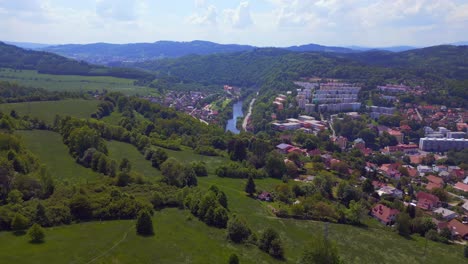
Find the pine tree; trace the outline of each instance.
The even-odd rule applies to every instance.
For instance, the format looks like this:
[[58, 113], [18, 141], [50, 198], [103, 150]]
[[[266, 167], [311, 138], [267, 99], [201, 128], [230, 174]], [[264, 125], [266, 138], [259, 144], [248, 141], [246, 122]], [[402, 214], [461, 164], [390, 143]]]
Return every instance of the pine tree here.
[[152, 221], [151, 217], [148, 211], [142, 209], [139, 213], [137, 220], [136, 227], [137, 234], [145, 236], [149, 236], [154, 235], [154, 233]]
[[253, 177], [249, 176], [247, 183], [245, 187], [245, 192], [249, 194], [251, 196], [256, 192], [256, 188], [255, 183], [253, 179]]

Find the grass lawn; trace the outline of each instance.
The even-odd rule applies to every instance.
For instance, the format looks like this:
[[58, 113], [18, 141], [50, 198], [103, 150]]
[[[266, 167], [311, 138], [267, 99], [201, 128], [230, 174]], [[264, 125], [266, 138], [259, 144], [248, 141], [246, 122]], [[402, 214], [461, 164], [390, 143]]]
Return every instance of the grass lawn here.
[[0, 104], [0, 112], [8, 113], [13, 109], [21, 115], [28, 115], [32, 117], [36, 117], [47, 122], [48, 124], [52, 124], [56, 115], [68, 115], [80, 118], [90, 118], [92, 113], [96, 112], [99, 101], [93, 100], [72, 99], [70, 100], [51, 101], [31, 102], [2, 104]]
[[[410, 239], [403, 238], [393, 231], [380, 225], [373, 219], [369, 219], [369, 227], [364, 228], [347, 225], [329, 224], [328, 229], [329, 237], [337, 243], [340, 253], [347, 263], [460, 263], [464, 261], [462, 247], [454, 245], [448, 245], [427, 241], [427, 258], [423, 257], [426, 240], [417, 235]], [[268, 225], [279, 231], [285, 246], [286, 257], [289, 263], [296, 263], [298, 257], [315, 235], [323, 233], [325, 224], [321, 222], [290, 219], [280, 219], [273, 216], [267, 207], [268, 203], [255, 200], [247, 197], [243, 191], [245, 186], [246, 180], [223, 178], [211, 176], [199, 179], [199, 185], [207, 188], [214, 183], [227, 194], [230, 211], [246, 218], [253, 230], [262, 230]], [[257, 190], [270, 190], [282, 181], [273, 179], [256, 180]]]
[[[299, 257], [315, 236], [324, 232], [325, 223], [307, 220], [281, 219], [272, 215], [267, 203], [250, 198], [244, 193], [245, 179], [220, 178], [213, 175], [212, 169], [226, 160], [221, 157], [207, 157], [194, 154], [190, 149], [181, 151], [167, 151], [169, 155], [185, 162], [196, 160], [203, 160], [209, 164], [210, 176], [197, 178], [200, 185], [203, 189], [215, 184], [227, 194], [230, 213], [239, 215], [245, 218], [252, 229], [258, 234], [267, 227], [272, 227], [279, 232], [285, 248], [286, 261], [277, 261], [254, 247], [227, 243], [225, 230], [209, 227], [190, 215], [188, 211], [169, 209], [154, 213], [153, 221], [156, 235], [152, 237], [140, 237], [135, 235], [134, 221], [113, 221], [84, 223], [46, 229], [46, 240], [44, 244], [34, 245], [27, 242], [27, 236], [15, 236], [9, 232], [0, 232], [0, 259], [6, 263], [31, 263], [32, 258], [37, 263], [226, 263], [229, 255], [235, 252], [240, 258], [242, 263], [297, 263]], [[457, 245], [448, 245], [427, 241], [427, 249], [425, 239], [416, 235], [409, 239], [403, 238], [390, 229], [379, 224], [373, 219], [367, 219], [368, 227], [333, 224], [328, 224], [328, 237], [337, 243], [341, 255], [347, 263], [464, 263], [462, 246]], [[75, 180], [96, 179], [99, 175], [76, 164], [69, 155], [58, 134], [46, 131], [18, 131], [25, 139], [27, 146], [48, 166], [56, 179], [71, 181]], [[126, 156], [132, 163], [133, 169], [143, 174], [149, 178], [158, 179], [160, 175], [134, 146], [126, 143], [110, 141], [108, 145], [110, 156], [118, 160]], [[281, 180], [268, 178], [255, 180], [258, 191], [273, 189]]]
[[161, 172], [152, 166], [150, 161], [146, 160], [143, 155], [139, 152], [137, 148], [130, 144], [117, 141], [110, 141], [106, 142], [108, 149], [110, 158], [115, 159], [119, 165], [122, 158], [127, 158], [131, 162], [132, 170], [137, 172], [145, 176], [149, 180], [156, 180], [161, 178], [162, 176]]
[[0, 257], [3, 263], [14, 263], [18, 264], [35, 262], [35, 263], [139, 263], [226, 263], [231, 253], [236, 253], [239, 257], [241, 263], [280, 263], [252, 246], [235, 245], [227, 242], [225, 230], [209, 227], [195, 218], [190, 216], [189, 212], [176, 209], [167, 209], [156, 213], [152, 219], [156, 236], [150, 237], [140, 237], [135, 234], [134, 221], [129, 220], [85, 223], [46, 229], [45, 244], [29, 244], [27, 236], [15, 236], [10, 232], [0, 232]]
[[101, 90], [105, 89], [109, 91], [121, 92], [130, 95], [147, 95], [151, 94], [156, 95], [157, 93], [156, 89], [149, 88], [147, 87], [135, 86], [133, 79], [129, 79], [103, 76], [88, 76], [66, 75], [60, 75], [42, 74], [32, 70], [17, 70], [2, 68], [4, 69], [0, 69], [0, 80], [15, 82], [24, 86], [42, 88], [53, 91], [64, 91], [83, 92]]
[[74, 159], [69, 155], [67, 146], [63, 144], [61, 135], [55, 132], [39, 130], [16, 131], [16, 133], [22, 136], [28, 149], [38, 157], [41, 163], [45, 164], [51, 174], [57, 182], [81, 183], [92, 182], [103, 176], [76, 163]]

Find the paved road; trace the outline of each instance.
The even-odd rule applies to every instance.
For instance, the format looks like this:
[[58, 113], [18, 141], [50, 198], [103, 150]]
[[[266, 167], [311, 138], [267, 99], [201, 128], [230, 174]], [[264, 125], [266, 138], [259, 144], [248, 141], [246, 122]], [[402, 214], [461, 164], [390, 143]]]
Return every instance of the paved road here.
[[249, 106], [248, 112], [243, 121], [242, 126], [243, 130], [246, 131], [247, 131], [247, 124], [252, 112], [253, 105], [256, 99], [257, 98], [253, 98], [250, 103]]

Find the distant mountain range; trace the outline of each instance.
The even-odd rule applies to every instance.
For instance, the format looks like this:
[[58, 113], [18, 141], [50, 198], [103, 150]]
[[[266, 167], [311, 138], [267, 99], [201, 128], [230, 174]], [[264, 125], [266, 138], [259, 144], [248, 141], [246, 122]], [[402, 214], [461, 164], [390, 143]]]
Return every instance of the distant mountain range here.
[[[256, 46], [232, 44], [222, 44], [206, 41], [195, 40], [189, 42], [159, 41], [152, 43], [111, 44], [107, 43], [79, 44], [51, 45], [35, 43], [9, 42], [4, 42], [6, 43], [27, 49], [32, 49], [50, 52], [70, 58], [96, 64], [111, 65], [117, 62], [138, 62], [166, 58], [175, 58], [193, 54], [194, 55], [206, 55], [250, 51], [260, 48]], [[410, 46], [399, 46], [372, 48], [373, 47], [354, 46], [342, 47], [326, 46], [315, 44], [308, 44], [299, 46], [281, 47], [281, 49], [298, 52], [316, 52], [349, 54], [375, 50], [394, 52], [401, 52], [421, 48]], [[468, 45], [468, 42], [457, 42], [449, 45]]]

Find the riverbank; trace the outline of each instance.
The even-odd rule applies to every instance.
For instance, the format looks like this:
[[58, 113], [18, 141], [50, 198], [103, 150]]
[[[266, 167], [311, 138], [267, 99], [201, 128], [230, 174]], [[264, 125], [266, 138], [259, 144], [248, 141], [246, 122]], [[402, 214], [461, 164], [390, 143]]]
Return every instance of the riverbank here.
[[253, 98], [250, 103], [249, 106], [248, 112], [243, 121], [242, 127], [244, 131], [247, 131], [247, 127], [248, 121], [250, 118], [252, 111], [253, 105], [255, 102], [256, 98]]

